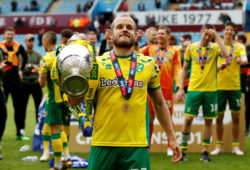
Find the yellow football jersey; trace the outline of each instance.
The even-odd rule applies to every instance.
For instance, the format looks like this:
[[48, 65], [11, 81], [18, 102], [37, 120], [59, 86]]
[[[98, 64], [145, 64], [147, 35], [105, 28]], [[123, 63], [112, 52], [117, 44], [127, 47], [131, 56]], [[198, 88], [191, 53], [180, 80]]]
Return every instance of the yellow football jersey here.
[[[106, 52], [103, 56], [97, 57], [98, 67], [98, 74], [99, 84], [97, 88], [97, 105], [94, 117], [94, 123], [92, 141], [92, 146], [103, 146], [126, 147], [148, 147], [147, 134], [146, 117], [147, 95], [147, 91], [161, 88], [160, 87], [159, 70], [154, 58], [147, 57], [136, 51], [137, 59], [136, 71], [133, 91], [129, 100], [125, 100], [122, 95], [121, 91], [112, 62], [110, 58], [110, 52]], [[131, 58], [130, 56], [124, 57], [117, 57], [118, 61], [125, 79], [128, 80]], [[125, 110], [123, 109], [126, 104], [130, 106]]]
[[[199, 57], [199, 43], [201, 42], [196, 42], [191, 44], [187, 47], [184, 59], [184, 60], [190, 63], [191, 71], [190, 75], [190, 79], [188, 89], [188, 91], [216, 91], [217, 89], [216, 83], [217, 65], [217, 58], [220, 54], [220, 50], [219, 46], [215, 43], [210, 42], [210, 46], [205, 64], [204, 69], [201, 69]], [[202, 47], [202, 56], [204, 57], [206, 49], [206, 47]]]
[[52, 67], [54, 60], [56, 57], [56, 51], [53, 51], [46, 53], [46, 55], [41, 59], [40, 64], [40, 73], [43, 74], [47, 74], [47, 95], [47, 103], [58, 103], [63, 102], [61, 95], [61, 92], [58, 86], [51, 80], [50, 73], [52, 69]]
[[[246, 55], [246, 51], [244, 46], [241, 44], [237, 42], [234, 42], [234, 46], [233, 50], [231, 63], [223, 70], [218, 70], [217, 80], [217, 84], [218, 90], [239, 90], [241, 89], [240, 82], [240, 66], [241, 65], [237, 64], [237, 59], [244, 55]], [[225, 63], [225, 58], [219, 58], [218, 61], [218, 65], [222, 64], [220, 63]], [[230, 53], [231, 47], [231, 45], [226, 45], [227, 48]]]

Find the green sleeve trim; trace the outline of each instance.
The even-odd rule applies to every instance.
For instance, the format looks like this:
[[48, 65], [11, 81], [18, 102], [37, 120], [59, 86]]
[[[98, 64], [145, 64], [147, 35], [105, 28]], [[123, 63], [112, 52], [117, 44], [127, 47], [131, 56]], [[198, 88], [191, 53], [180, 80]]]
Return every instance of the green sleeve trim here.
[[160, 89], [162, 87], [160, 86], [159, 86], [155, 88], [149, 88], [150, 91], [154, 91]]

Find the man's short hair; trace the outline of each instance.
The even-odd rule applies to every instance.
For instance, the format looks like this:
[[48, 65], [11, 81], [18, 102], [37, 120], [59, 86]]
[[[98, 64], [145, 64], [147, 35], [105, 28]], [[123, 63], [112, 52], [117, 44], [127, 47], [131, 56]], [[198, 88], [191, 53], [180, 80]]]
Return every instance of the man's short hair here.
[[164, 29], [169, 36], [171, 33], [171, 29], [168, 27], [164, 25], [160, 25], [162, 26], [159, 26], [158, 31], [160, 29]]
[[236, 30], [236, 25], [232, 22], [227, 22], [227, 23], [223, 25], [223, 29], [225, 29], [225, 27], [230, 26], [234, 29], [235, 32]]
[[245, 45], [247, 41], [247, 36], [246, 38], [245, 34], [237, 34], [238, 40], [241, 40]]
[[93, 31], [88, 31], [87, 35], [98, 35]]
[[158, 30], [154, 27], [150, 27], [146, 29], [146, 36], [148, 36], [149, 35], [151, 31], [156, 31]]
[[44, 39], [48, 40], [49, 44], [54, 45], [56, 45], [57, 38], [56, 33], [52, 31], [47, 31], [49, 32], [46, 32], [43, 36]]
[[201, 29], [203, 31], [205, 29], [214, 29], [215, 31], [215, 27], [213, 25], [209, 24], [204, 24]]
[[182, 38], [185, 40], [190, 40], [191, 41], [192, 40], [192, 36], [189, 34], [185, 34], [181, 36], [183, 37]]
[[73, 36], [73, 31], [70, 29], [63, 29], [61, 32], [61, 37], [70, 38], [71, 38], [72, 34]]
[[14, 27], [6, 27], [4, 31], [4, 34], [7, 30], [8, 31], [16, 32]]

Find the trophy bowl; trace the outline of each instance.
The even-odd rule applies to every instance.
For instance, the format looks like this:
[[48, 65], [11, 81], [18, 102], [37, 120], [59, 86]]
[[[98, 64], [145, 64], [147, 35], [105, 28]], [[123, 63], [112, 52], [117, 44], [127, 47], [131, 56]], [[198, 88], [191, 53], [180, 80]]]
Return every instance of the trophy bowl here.
[[93, 62], [93, 58], [90, 52], [87, 47], [79, 44], [69, 44], [62, 48], [58, 56], [58, 68], [60, 75], [61, 81], [61, 85], [62, 89], [68, 96], [73, 97], [80, 97], [84, 95], [88, 90], [89, 86], [88, 81], [86, 78], [90, 72], [92, 68]]

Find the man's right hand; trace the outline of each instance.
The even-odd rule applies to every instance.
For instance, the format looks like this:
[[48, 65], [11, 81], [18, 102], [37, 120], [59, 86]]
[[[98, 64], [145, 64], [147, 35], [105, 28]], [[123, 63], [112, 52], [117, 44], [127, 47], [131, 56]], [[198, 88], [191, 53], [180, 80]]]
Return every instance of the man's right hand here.
[[177, 103], [183, 101], [184, 101], [185, 92], [183, 88], [179, 88], [179, 90], [177, 91], [175, 99]]
[[0, 62], [0, 69], [4, 69], [6, 65], [7, 60], [2, 60], [4, 61]]
[[68, 96], [68, 102], [72, 107], [73, 105], [73, 107], [78, 105], [84, 100], [84, 96], [77, 98], [75, 98]]

